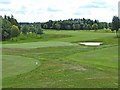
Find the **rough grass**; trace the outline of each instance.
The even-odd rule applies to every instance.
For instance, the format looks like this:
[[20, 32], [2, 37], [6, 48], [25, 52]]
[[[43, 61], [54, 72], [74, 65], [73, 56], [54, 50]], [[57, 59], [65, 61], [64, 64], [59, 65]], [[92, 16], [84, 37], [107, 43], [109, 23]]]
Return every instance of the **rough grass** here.
[[6, 41], [1, 42], [4, 44], [8, 44], [6, 43], [10, 44], [17, 43], [24, 43], [33, 42], [46, 41], [52, 40], [60, 38], [72, 37], [69, 35], [65, 35], [57, 34], [57, 35], [53, 33], [54, 34], [48, 34], [50, 33], [46, 34], [46, 33], [41, 35], [37, 35], [33, 33], [30, 33], [26, 35], [22, 34], [16, 38], [14, 38], [12, 39], [14, 40], [10, 39]]
[[[9, 48], [3, 48], [3, 55], [10, 55], [21, 56], [35, 59], [40, 61], [41, 65], [35, 69], [31, 71], [21, 74], [14, 76], [7, 77], [3, 78], [3, 87], [9, 87], [16, 88], [14, 87], [21, 88], [117, 88], [118, 86], [118, 45], [117, 38], [115, 38], [115, 34], [110, 32], [104, 32], [84, 31], [45, 31], [46, 34], [52, 35], [54, 34], [55, 36], [60, 35], [66, 35], [71, 37], [51, 38], [49, 38], [49, 43], [47, 44], [50, 44], [50, 42], [56, 42], [51, 46], [33, 48], [24, 48], [18, 47], [20, 48], [13, 48], [16, 46], [10, 46], [9, 41], [8, 42], [6, 41], [7, 44], [2, 44], [7, 46], [8, 44]], [[95, 47], [93, 47], [77, 45], [76, 44], [81, 41], [98, 41], [96, 40], [104, 42], [103, 43], [103, 45]], [[48, 42], [44, 38], [42, 42], [38, 40], [37, 42], [29, 42], [29, 44], [26, 40], [27, 45], [23, 45], [25, 47], [29, 46], [30, 43], [37, 46], [44, 46], [44, 44]], [[67, 45], [62, 45], [61, 42], [65, 42], [66, 44]], [[19, 40], [19, 44], [21, 45], [23, 44]], [[19, 68], [19, 66], [15, 66], [13, 67]], [[15, 45], [18, 42], [14, 42]], [[40, 44], [35, 44], [37, 43], [42, 43]], [[68, 45], [71, 43], [73, 45]], [[58, 46], [61, 45], [63, 46]]]

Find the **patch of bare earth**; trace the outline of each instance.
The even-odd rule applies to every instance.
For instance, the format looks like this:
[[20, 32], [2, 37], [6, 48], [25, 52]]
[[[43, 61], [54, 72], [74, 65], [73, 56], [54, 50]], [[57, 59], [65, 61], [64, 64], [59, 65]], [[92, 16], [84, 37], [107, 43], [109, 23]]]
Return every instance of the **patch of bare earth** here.
[[84, 67], [80, 65], [75, 65], [67, 64], [62, 65], [67, 69], [77, 71], [85, 71], [88, 70]]

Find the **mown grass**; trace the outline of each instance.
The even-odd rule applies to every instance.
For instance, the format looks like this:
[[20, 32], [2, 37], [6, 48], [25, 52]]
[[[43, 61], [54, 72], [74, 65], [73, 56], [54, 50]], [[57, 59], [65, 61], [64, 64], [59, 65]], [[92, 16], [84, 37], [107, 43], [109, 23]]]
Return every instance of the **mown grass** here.
[[[3, 66], [3, 70], [2, 75], [3, 73], [3, 78], [8, 77], [15, 75], [19, 75], [19, 74], [28, 72], [36, 68], [40, 65], [40, 62], [38, 60], [31, 58], [24, 57], [22, 56], [8, 55], [3, 55], [2, 57], [3, 61], [2, 62]], [[20, 68], [15, 68], [18, 67]], [[37, 61], [37, 65], [36, 63]]]
[[[66, 35], [71, 37], [51, 38], [49, 38], [49, 44], [45, 47], [29, 48], [24, 48], [12, 46], [12, 44], [8, 44], [9, 42], [10, 41], [6, 42], [10, 48], [3, 48], [3, 55], [11, 55], [32, 58], [39, 61], [41, 64], [40, 66], [33, 70], [28, 72], [19, 74], [19, 75], [8, 77], [3, 78], [3, 87], [9, 87], [16, 88], [14, 87], [21, 88], [117, 88], [118, 84], [118, 45], [117, 38], [115, 38], [115, 34], [110, 32], [105, 32], [83, 31], [45, 31], [46, 35], [56, 35], [54, 36], [61, 35]], [[84, 46], [77, 44], [81, 41], [102, 41], [104, 45], [94, 47]], [[45, 45], [38, 40], [37, 42], [29, 42], [25, 47], [29, 46], [29, 44], [33, 45], [35, 43], [42, 43], [36, 45], [43, 46]], [[70, 43], [74, 45], [66, 45], [60, 43], [62, 42], [66, 42], [66, 44]], [[50, 42], [56, 42], [51, 46], [53, 47], [49, 46]], [[43, 39], [44, 43], [47, 42], [45, 39]], [[22, 42], [18, 41], [20, 42], [19, 44], [22, 45]], [[14, 66], [18, 69], [20, 67]], [[63, 45], [59, 47], [59, 44]], [[14, 44], [18, 44], [17, 43], [14, 42]]]
[[34, 48], [47, 47], [52, 47], [65, 46], [70, 46], [75, 45], [77, 44], [73, 44], [68, 42], [64, 42], [52, 41], [49, 41], [45, 42], [36, 42], [24, 43], [10, 44], [5, 44], [4, 43], [3, 48]]

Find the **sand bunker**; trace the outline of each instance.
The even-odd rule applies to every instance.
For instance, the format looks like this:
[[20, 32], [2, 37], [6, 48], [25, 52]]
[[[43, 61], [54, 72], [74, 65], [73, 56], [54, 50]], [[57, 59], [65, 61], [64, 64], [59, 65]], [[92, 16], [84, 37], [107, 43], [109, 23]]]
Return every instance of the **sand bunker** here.
[[83, 45], [94, 46], [98, 46], [102, 44], [102, 42], [81, 42], [79, 43]]

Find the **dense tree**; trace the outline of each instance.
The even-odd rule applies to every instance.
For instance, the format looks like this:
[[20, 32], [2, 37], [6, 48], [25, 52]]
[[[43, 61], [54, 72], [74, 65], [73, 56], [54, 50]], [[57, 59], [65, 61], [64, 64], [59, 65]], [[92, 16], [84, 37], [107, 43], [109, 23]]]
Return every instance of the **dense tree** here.
[[[12, 31], [14, 29], [16, 30], [15, 28], [18, 28], [19, 29], [20, 28], [20, 25], [18, 23], [17, 20], [13, 17], [13, 15], [11, 15], [11, 17], [10, 16], [6, 16], [5, 14], [4, 18], [2, 16], [0, 16], [0, 22], [2, 26], [0, 28], [2, 29], [0, 29], [0, 33], [2, 33], [2, 35], [0, 34], [2, 36], [2, 40], [10, 39], [11, 37], [16, 37], [15, 32], [17, 34], [16, 31]], [[19, 28], [18, 27], [19, 27]], [[13, 33], [14, 33], [14, 34]]]
[[74, 31], [75, 29], [76, 31], [76, 27], [75, 24], [72, 25]]
[[87, 24], [86, 28], [87, 30], [91, 30], [92, 28], [90, 24]]
[[[108, 28], [108, 26], [106, 22], [100, 22], [97, 20], [94, 21], [90, 19], [86, 19], [84, 18], [82, 19], [75, 19], [61, 20], [55, 21], [49, 20], [48, 22], [42, 23], [42, 28], [47, 29], [54, 29], [69, 30], [91, 30], [92, 29], [92, 25], [95, 24], [99, 25], [98, 26], [98, 29], [101, 29]], [[55, 27], [58, 25], [58, 28]]]
[[11, 30], [11, 38], [16, 37], [20, 34], [20, 30], [19, 30], [18, 26], [14, 25], [12, 25]]
[[35, 33], [38, 34], [43, 34], [43, 30], [41, 29], [41, 25], [39, 23], [38, 25], [34, 25], [35, 29]]
[[71, 27], [68, 23], [65, 27], [66, 30], [70, 30], [71, 28]]
[[[37, 34], [43, 34], [43, 29], [42, 31], [41, 26], [42, 24], [38, 22], [32, 23], [21, 23], [19, 24], [15, 18], [14, 18], [12, 14], [10, 18], [10, 16], [6, 16], [5, 14], [4, 19], [1, 15], [0, 18], [0, 36], [2, 36], [2, 40], [4, 40], [12, 38], [12, 40], [15, 36], [16, 37], [21, 33], [26, 34], [30, 32]], [[46, 23], [46, 27], [44, 28], [47, 28], [49, 26], [47, 25], [52, 26], [52, 21], [49, 21], [49, 23]]]
[[43, 30], [40, 28], [36, 30], [36, 34], [43, 34]]
[[47, 24], [47, 28], [50, 28], [51, 30], [53, 22], [52, 20], [49, 20]]
[[56, 23], [55, 25], [55, 29], [60, 30], [61, 26], [59, 23]]
[[115, 29], [116, 33], [117, 37], [118, 37], [117, 33], [119, 29], [120, 25], [119, 26], [120, 22], [119, 24], [119, 18], [116, 16], [114, 16], [112, 20], [112, 31], [114, 31]]
[[[48, 28], [47, 24], [44, 24], [43, 27], [44, 29], [48, 29]], [[49, 29], [50, 29], [50, 28], [49, 27]]]
[[92, 25], [92, 29], [96, 31], [98, 28], [98, 27], [97, 23], [96, 23]]
[[2, 16], [0, 16], [0, 42], [2, 39], [2, 24], [3, 20]]
[[[55, 20], [52, 24], [52, 25], [51, 29], [55, 29], [56, 27], [57, 22]], [[43, 28], [44, 28], [44, 27], [43, 26]]]
[[[43, 30], [41, 28], [41, 24], [39, 23], [21, 23], [21, 27], [22, 25], [21, 30], [21, 31], [23, 34], [27, 34], [31, 32], [37, 34], [35, 35], [39, 34], [43, 34]], [[46, 24], [45, 23], [45, 25], [46, 25]]]
[[36, 29], [32, 24], [29, 28], [29, 32], [35, 33], [36, 31]]
[[5, 40], [10, 38], [11, 31], [11, 27], [12, 25], [8, 20], [4, 19], [1, 21], [3, 21], [2, 24], [2, 40]]
[[75, 30], [79, 30], [80, 29], [80, 25], [78, 24], [74, 24], [72, 26], [74, 31]]
[[5, 15], [5, 17], [4, 15], [5, 19], [9, 21], [9, 23], [10, 21], [12, 25], [14, 25], [18, 26], [19, 30], [20, 28], [20, 26], [16, 19], [15, 19], [13, 15], [10, 16], [12, 17], [8, 16]]
[[29, 32], [29, 28], [28, 25], [24, 25], [21, 29], [21, 30], [23, 34], [27, 34]]
[[107, 24], [106, 22], [104, 27], [107, 29], [109, 28], [108, 22]]

